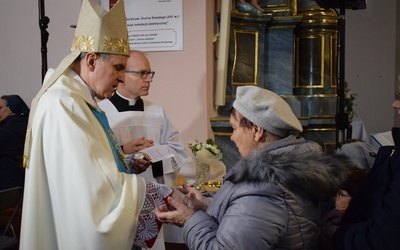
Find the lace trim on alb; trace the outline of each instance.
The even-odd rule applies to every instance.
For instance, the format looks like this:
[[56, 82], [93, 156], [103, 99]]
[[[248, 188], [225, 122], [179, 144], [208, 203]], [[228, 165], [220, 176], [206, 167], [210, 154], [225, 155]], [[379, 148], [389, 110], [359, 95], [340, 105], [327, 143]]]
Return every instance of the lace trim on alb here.
[[153, 238], [157, 237], [159, 230], [157, 223], [156, 218], [154, 211], [156, 207], [161, 206], [166, 206], [166, 205], [163, 199], [169, 196], [172, 192], [172, 188], [168, 186], [156, 183], [151, 182], [147, 182], [146, 198], [138, 219], [138, 226], [135, 240], [135, 244], [142, 247], [146, 247], [145, 241], [147, 241]]

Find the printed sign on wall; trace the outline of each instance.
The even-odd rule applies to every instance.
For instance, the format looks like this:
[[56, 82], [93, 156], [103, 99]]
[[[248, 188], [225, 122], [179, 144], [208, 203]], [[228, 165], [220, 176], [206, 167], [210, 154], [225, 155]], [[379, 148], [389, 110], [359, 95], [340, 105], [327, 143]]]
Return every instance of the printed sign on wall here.
[[[183, 50], [183, 33], [182, 0], [125, 0], [125, 8], [127, 19], [127, 24], [129, 36], [129, 41], [131, 49], [135, 49], [143, 51], [162, 51]], [[113, 6], [117, 0], [101, 0], [101, 5], [106, 8], [109, 8]]]

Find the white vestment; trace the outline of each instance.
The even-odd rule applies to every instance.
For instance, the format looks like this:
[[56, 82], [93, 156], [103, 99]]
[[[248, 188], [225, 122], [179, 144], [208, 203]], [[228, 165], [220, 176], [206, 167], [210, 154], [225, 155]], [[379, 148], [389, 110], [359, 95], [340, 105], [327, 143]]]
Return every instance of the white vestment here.
[[[99, 109], [87, 86], [76, 73], [68, 69], [41, 97], [31, 124], [31, 134], [32, 142], [29, 152], [24, 152], [29, 160], [26, 171], [21, 232], [20, 249], [38, 250], [71, 249], [131, 249], [137, 229], [139, 214], [145, 201], [146, 191], [146, 181], [136, 175], [119, 172], [112, 150], [104, 129], [93, 113], [89, 106]], [[54, 71], [50, 70], [46, 78]]]
[[[99, 102], [98, 104], [102, 110], [106, 113], [109, 123], [121, 145], [143, 136], [147, 139], [153, 140], [155, 144], [158, 144], [166, 148], [167, 151], [173, 155], [173, 158], [168, 158], [162, 161], [163, 165], [164, 180], [167, 185], [172, 186], [176, 178], [180, 168], [186, 163], [187, 159], [184, 146], [177, 130], [170, 121], [161, 106], [148, 101], [144, 99], [144, 111], [129, 111], [119, 112], [111, 102], [110, 100], [106, 99]], [[143, 177], [148, 181], [156, 181], [153, 176], [151, 169], [149, 169], [139, 175]]]

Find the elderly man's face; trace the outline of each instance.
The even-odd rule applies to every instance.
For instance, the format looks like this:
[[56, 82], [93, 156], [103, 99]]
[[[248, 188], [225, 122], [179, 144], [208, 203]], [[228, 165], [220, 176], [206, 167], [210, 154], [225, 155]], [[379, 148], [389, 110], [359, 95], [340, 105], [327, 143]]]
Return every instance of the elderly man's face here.
[[127, 59], [129, 57], [122, 55], [109, 55], [107, 58], [103, 59], [98, 56], [94, 59], [93, 66], [94, 66], [90, 73], [88, 85], [92, 88], [95, 93], [96, 97], [99, 99], [111, 98], [115, 90], [120, 82], [124, 82], [125, 78], [124, 72], [126, 67]]
[[241, 126], [240, 125], [240, 117], [239, 112], [236, 112], [230, 115], [230, 123], [233, 129], [233, 130], [232, 134], [230, 138], [235, 144], [241, 156], [244, 157], [251, 153], [256, 147], [256, 143], [254, 135], [254, 127], [248, 128]]

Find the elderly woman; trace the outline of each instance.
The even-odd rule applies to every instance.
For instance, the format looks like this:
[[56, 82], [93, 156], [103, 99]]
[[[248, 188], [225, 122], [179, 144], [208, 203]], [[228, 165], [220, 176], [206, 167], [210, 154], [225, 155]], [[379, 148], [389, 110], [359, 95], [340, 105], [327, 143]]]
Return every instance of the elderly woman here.
[[24, 173], [21, 162], [23, 153], [26, 130], [28, 121], [29, 109], [25, 102], [17, 95], [5, 95], [0, 98], [0, 189], [5, 189], [17, 186], [23, 187], [24, 183]]
[[346, 177], [346, 168], [347, 160], [342, 156], [330, 156], [320, 153], [320, 147], [312, 142], [307, 142], [296, 134], [302, 132], [302, 127], [287, 103], [273, 92], [253, 86], [237, 87], [237, 93], [230, 119], [233, 130], [231, 138], [235, 143], [242, 157], [240, 161], [231, 168], [225, 176], [223, 184], [211, 202], [192, 188], [185, 186], [184, 194], [179, 198], [168, 198], [169, 203], [177, 210], [169, 211], [164, 207], [157, 208], [156, 214], [160, 221], [183, 226], [184, 238], [189, 249], [318, 249], [320, 211], [318, 206], [320, 201], [336, 193], [340, 184]]

